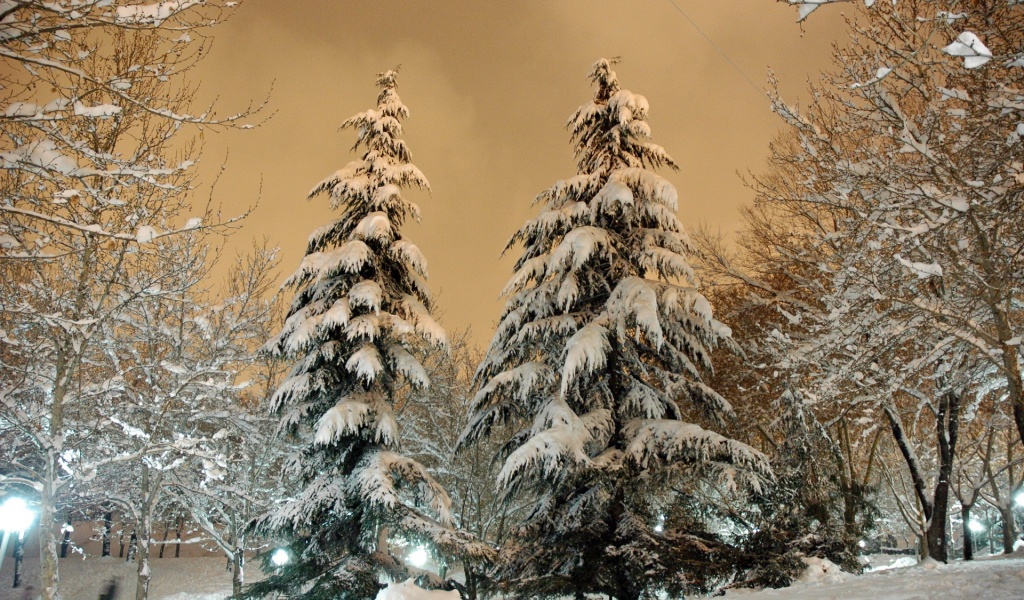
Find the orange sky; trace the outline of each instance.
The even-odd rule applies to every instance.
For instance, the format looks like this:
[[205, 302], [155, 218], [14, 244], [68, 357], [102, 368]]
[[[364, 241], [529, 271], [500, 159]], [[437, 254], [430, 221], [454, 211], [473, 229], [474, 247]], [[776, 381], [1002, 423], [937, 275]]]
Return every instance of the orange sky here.
[[[760, 169], [779, 124], [765, 99], [702, 37], [669, 0], [515, 0], [504, 2], [353, 0], [247, 0], [228, 23], [213, 30], [214, 47], [195, 76], [207, 98], [217, 94], [220, 112], [233, 112], [265, 96], [270, 87], [273, 118], [256, 130], [205, 136], [204, 168], [211, 173], [227, 153], [227, 168], [213, 195], [228, 214], [236, 214], [262, 194], [259, 207], [232, 244], [245, 248], [251, 238], [266, 236], [282, 249], [282, 277], [298, 266], [308, 234], [331, 218], [324, 199], [305, 201], [306, 192], [324, 177], [352, 159], [353, 133], [336, 129], [345, 118], [375, 105], [374, 74], [400, 64], [399, 93], [412, 114], [404, 128], [414, 161], [431, 181], [432, 194], [410, 194], [423, 210], [423, 222], [406, 227], [404, 234], [422, 249], [429, 262], [431, 289], [438, 295], [441, 321], [450, 331], [471, 326], [478, 342], [487, 344], [504, 303], [497, 297], [509, 276], [516, 253], [498, 260], [507, 239], [536, 209], [530, 206], [535, 195], [575, 171], [564, 121], [592, 95], [585, 73], [597, 57], [622, 57], [616, 68], [622, 86], [649, 98], [653, 136], [678, 162], [680, 171], [663, 173], [679, 188], [681, 221], [689, 227], [703, 222], [730, 232], [736, 228], [740, 207], [752, 200], [736, 173]], [[761, 89], [769, 67], [775, 70], [789, 100], [803, 96], [807, 80], [829, 64], [829, 44], [841, 34], [840, 10], [818, 11], [802, 32], [793, 8], [767, 0], [674, 0]]]

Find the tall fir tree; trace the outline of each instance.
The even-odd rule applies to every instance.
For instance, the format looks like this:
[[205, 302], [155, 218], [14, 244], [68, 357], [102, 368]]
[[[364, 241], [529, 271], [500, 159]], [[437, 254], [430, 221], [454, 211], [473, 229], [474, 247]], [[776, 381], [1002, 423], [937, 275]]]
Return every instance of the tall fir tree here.
[[347, 119], [341, 128], [355, 130], [362, 156], [319, 183], [308, 196], [328, 195], [332, 208], [341, 209], [341, 218], [311, 233], [305, 258], [286, 284], [298, 290], [281, 333], [267, 344], [271, 351], [297, 361], [271, 402], [284, 430], [302, 440], [301, 449], [289, 462], [302, 490], [257, 524], [264, 535], [286, 542], [290, 561], [269, 578], [253, 585], [248, 593], [253, 598], [281, 592], [292, 598], [344, 600], [374, 598], [381, 576], [403, 578], [409, 575], [403, 562], [387, 550], [390, 535], [444, 554], [487, 554], [487, 549], [451, 528], [450, 498], [420, 463], [399, 454], [399, 430], [393, 410], [396, 389], [406, 382], [414, 386], [428, 386], [426, 371], [410, 350], [417, 341], [441, 350], [446, 343], [445, 333], [431, 315], [426, 278], [426, 261], [418, 248], [399, 233], [406, 218], [420, 218], [417, 206], [402, 196], [406, 188], [430, 189], [426, 178], [414, 164], [403, 139], [401, 121], [409, 116], [396, 91], [396, 70], [379, 74], [377, 107]]
[[511, 422], [523, 427], [507, 446], [507, 457], [497, 480], [506, 493], [536, 497], [535, 507], [519, 526], [514, 543], [504, 545], [498, 575], [517, 598], [603, 593], [621, 600], [634, 600], [650, 589], [683, 589], [682, 566], [688, 555], [715, 545], [659, 519], [667, 479], [688, 468], [728, 479], [754, 481], [769, 469], [765, 457], [744, 444], [702, 427], [699, 422], [719, 427], [732, 415], [731, 404], [702, 382], [702, 372], [710, 368], [709, 351], [720, 344], [730, 344], [728, 328], [713, 318], [710, 304], [700, 292], [686, 256], [691, 248], [676, 215], [678, 207], [676, 188], [653, 169], [676, 166], [668, 154], [650, 140], [647, 99], [620, 88], [610, 60], [596, 61], [588, 75], [596, 87], [593, 101], [580, 107], [568, 121], [578, 167], [577, 174], [540, 194], [535, 202], [545, 208], [513, 236], [506, 251], [520, 243], [525, 249], [504, 292], [508, 302], [488, 352], [477, 374], [480, 386], [462, 444], [487, 434], [494, 425]]

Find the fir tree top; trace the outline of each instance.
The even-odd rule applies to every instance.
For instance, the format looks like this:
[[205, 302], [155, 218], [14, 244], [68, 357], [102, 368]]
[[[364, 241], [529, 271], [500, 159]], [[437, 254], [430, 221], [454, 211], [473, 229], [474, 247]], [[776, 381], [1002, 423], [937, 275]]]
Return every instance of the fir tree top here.
[[[288, 356], [307, 355], [306, 364], [319, 354], [324, 360], [346, 355], [346, 368], [360, 383], [363, 392], [379, 386], [394, 386], [397, 376], [404, 376], [417, 385], [427, 385], [426, 377], [418, 361], [407, 352], [406, 341], [410, 336], [423, 338], [432, 345], [444, 345], [445, 333], [430, 315], [429, 292], [425, 283], [428, 263], [416, 245], [403, 238], [399, 230], [408, 216], [419, 219], [419, 208], [403, 196], [403, 189], [414, 188], [429, 190], [428, 180], [411, 161], [411, 154], [402, 138], [401, 120], [409, 115], [397, 92], [395, 69], [377, 75], [379, 91], [377, 107], [348, 118], [340, 127], [357, 131], [355, 150], [363, 149], [362, 155], [316, 185], [308, 196], [328, 195], [333, 208], [343, 210], [340, 218], [310, 234], [305, 258], [285, 284], [298, 289], [284, 328], [269, 347]], [[278, 391], [276, 402], [286, 402], [293, 392], [290, 382], [302, 391], [309, 383], [296, 373]]]

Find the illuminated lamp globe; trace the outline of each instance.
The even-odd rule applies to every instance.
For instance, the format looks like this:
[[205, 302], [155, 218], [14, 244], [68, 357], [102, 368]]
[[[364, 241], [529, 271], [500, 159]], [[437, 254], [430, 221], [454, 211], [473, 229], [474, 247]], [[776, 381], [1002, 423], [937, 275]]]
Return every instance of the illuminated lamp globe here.
[[277, 549], [271, 557], [271, 562], [277, 567], [282, 567], [289, 562], [290, 558], [287, 551], [284, 549]]
[[417, 568], [421, 568], [426, 564], [428, 557], [425, 547], [418, 547], [408, 555], [407, 559], [410, 564]]
[[20, 534], [29, 528], [35, 516], [34, 512], [28, 508], [24, 500], [18, 497], [9, 497], [0, 507], [0, 529], [7, 532]]

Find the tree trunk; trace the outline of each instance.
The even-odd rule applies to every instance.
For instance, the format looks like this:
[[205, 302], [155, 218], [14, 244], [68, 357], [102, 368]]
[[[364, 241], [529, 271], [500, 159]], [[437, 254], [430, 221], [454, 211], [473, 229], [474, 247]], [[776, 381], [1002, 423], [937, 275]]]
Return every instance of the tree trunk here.
[[974, 560], [974, 533], [970, 526], [971, 516], [970, 514], [972, 506], [968, 504], [962, 504], [961, 509], [963, 544], [963, 557], [965, 561], [970, 561]]
[[476, 573], [468, 562], [464, 562], [464, 570], [466, 583], [465, 588], [466, 589], [465, 600], [477, 600], [477, 578]]
[[992, 520], [988, 509], [986, 509], [986, 527], [989, 534], [988, 536], [989, 546], [989, 554], [992, 555], [995, 553], [994, 539], [992, 533]]
[[103, 557], [110, 556], [111, 537], [113, 512], [108, 510], [104, 515], [104, 528], [102, 538], [101, 556]]
[[1024, 405], [1019, 400], [1013, 403], [1013, 414], [1018, 433], [1021, 443], [1024, 444]]
[[[243, 543], [237, 543], [234, 550], [232, 580], [233, 596], [237, 597], [241, 594], [244, 581], [244, 564], [245, 560]], [[237, 539], [241, 539], [240, 535]]]
[[889, 420], [890, 428], [893, 438], [905, 461], [909, 470], [916, 495], [926, 520], [930, 520], [932, 512], [932, 500], [928, 497], [925, 480], [923, 476], [915, 454], [908, 441], [895, 405], [891, 404], [885, 406], [883, 411]]
[[[630, 575], [627, 562], [629, 558], [620, 557], [619, 560], [614, 561], [612, 567], [614, 571], [612, 578], [615, 588], [615, 599], [620, 600], [639, 600], [644, 582], [633, 581]], [[622, 520], [628, 509], [625, 502], [624, 480], [618, 480], [616, 487], [615, 495], [608, 519], [608, 539], [611, 544], [618, 544], [623, 541], [617, 538], [618, 525]]]
[[1014, 530], [1014, 518], [1012, 504], [1008, 503], [1004, 506], [999, 506], [998, 509], [1003, 522], [1003, 531], [1002, 535], [1003, 545], [1003, 550], [1004, 554], [1008, 554], [1012, 553], [1015, 539]]
[[142, 470], [142, 478], [140, 490], [143, 501], [141, 518], [133, 535], [138, 541], [138, 559], [137, 580], [135, 600], [148, 600], [148, 593], [151, 580], [151, 572], [149, 560], [150, 546], [150, 540], [152, 536], [152, 497], [156, 494], [151, 488], [153, 484], [150, 475], [150, 468], [143, 462], [141, 466]]
[[936, 483], [933, 509], [927, 533], [929, 555], [936, 560], [942, 562], [948, 562], [948, 553], [946, 527], [948, 514], [949, 478], [948, 470], [944, 464], [940, 471], [940, 480]]
[[941, 394], [936, 420], [936, 431], [940, 462], [938, 479], [935, 485], [928, 535], [930, 555], [936, 560], [948, 563], [948, 539], [946, 531], [948, 506], [951, 478], [958, 434], [960, 411], [960, 394], [951, 390]]
[[169, 534], [169, 526], [165, 521], [164, 526], [164, 530], [159, 552], [158, 554], [158, 558], [162, 559], [164, 556], [165, 549], [167, 545], [167, 541]]
[[176, 535], [176, 539], [175, 558], [180, 558], [181, 544], [182, 531], [184, 524], [184, 519], [183, 515], [179, 515], [178, 517]]
[[1024, 383], [1018, 358], [1017, 346], [1011, 346], [1007, 342], [1011, 337], [1013, 332], [1005, 322], [1005, 315], [1000, 310], [997, 315], [997, 327], [1004, 330], [999, 335], [1004, 340], [1002, 346], [1003, 370], [1006, 376], [1007, 390], [1013, 413], [1014, 421], [1017, 429], [1019, 441], [1024, 444]]
[[41, 588], [42, 600], [60, 600], [59, 586], [58, 557], [57, 550], [58, 542], [53, 526], [56, 515], [55, 499], [56, 493], [57, 473], [55, 461], [55, 455], [52, 450], [47, 456], [46, 469], [40, 501], [39, 538], [39, 545], [41, 569]]
[[130, 562], [136, 559], [138, 548], [138, 538], [137, 527], [132, 530], [129, 540], [128, 549], [126, 557], [126, 562]]

